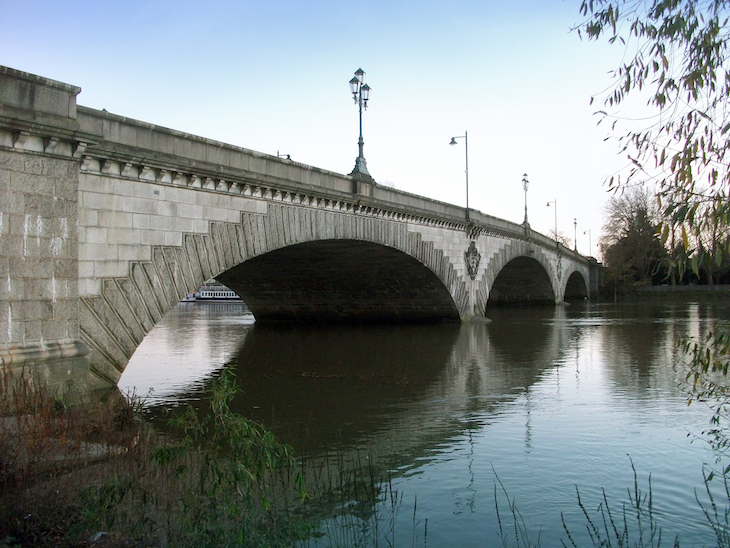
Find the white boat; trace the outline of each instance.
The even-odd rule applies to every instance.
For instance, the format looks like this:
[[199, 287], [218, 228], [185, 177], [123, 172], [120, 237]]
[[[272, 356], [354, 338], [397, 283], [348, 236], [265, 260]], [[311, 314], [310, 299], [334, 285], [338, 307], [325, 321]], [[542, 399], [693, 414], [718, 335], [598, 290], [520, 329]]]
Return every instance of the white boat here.
[[225, 286], [213, 280], [212, 280], [199, 287], [196, 291], [189, 294], [180, 301], [183, 302], [214, 301], [225, 301], [242, 302], [242, 300], [236, 293]]
[[220, 300], [229, 301], [233, 300], [236, 301], [241, 301], [241, 298], [233, 291], [224, 286], [221, 286], [213, 288], [204, 286], [194, 293], [196, 301]]

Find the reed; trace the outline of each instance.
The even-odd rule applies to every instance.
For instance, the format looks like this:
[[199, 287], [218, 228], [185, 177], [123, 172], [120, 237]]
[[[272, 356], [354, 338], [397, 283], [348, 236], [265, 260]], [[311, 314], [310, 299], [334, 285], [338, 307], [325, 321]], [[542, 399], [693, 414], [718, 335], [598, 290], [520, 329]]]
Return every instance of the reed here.
[[[392, 478], [386, 474], [383, 478], [376, 470], [371, 457], [357, 452], [348, 456], [340, 448], [334, 456], [327, 455], [324, 459], [311, 460], [306, 467], [308, 471], [307, 492], [310, 496], [305, 509], [307, 522], [314, 524], [310, 536], [298, 545], [303, 548], [334, 547], [386, 547], [415, 546], [420, 540], [421, 523], [417, 517], [417, 499], [413, 505], [412, 529], [410, 539], [397, 537], [396, 526], [403, 503], [403, 494], [393, 487]], [[427, 537], [427, 523], [423, 523], [424, 547]]]
[[[650, 476], [648, 492], [644, 493], [639, 487], [637, 474], [633, 462], [631, 464], [634, 476], [633, 490], [628, 488], [628, 502], [621, 505], [618, 511], [612, 507], [604, 489], [602, 492], [602, 500], [596, 512], [590, 512], [582, 501], [578, 488], [576, 487], [577, 503], [581, 510], [585, 519], [585, 527], [591, 542], [593, 546], [610, 548], [614, 547], [623, 547], [659, 548], [667, 543], [662, 544], [662, 529], [658, 525], [655, 517]], [[570, 547], [578, 547], [561, 511], [561, 519]], [[674, 548], [679, 547], [679, 539], [676, 535], [673, 540], [669, 541]]]
[[94, 403], [81, 403], [71, 406], [24, 370], [16, 372], [4, 368], [0, 373], [0, 517], [0, 537], [23, 546], [64, 545], [67, 532], [78, 522], [78, 490], [92, 478], [99, 463], [128, 450], [133, 444], [141, 423], [137, 421], [135, 412], [122, 397], [110, 397]]
[[228, 403], [236, 390], [235, 380], [226, 372], [214, 384], [210, 412], [201, 418], [188, 407], [170, 417], [173, 435], [163, 435], [149, 428], [139, 417], [140, 400], [132, 396], [132, 405], [106, 402], [90, 407], [66, 407], [30, 377], [12, 378], [6, 373], [0, 388], [1, 401], [14, 403], [4, 407], [0, 435], [0, 538], [6, 546], [76, 546], [90, 542], [113, 546], [287, 546], [310, 533], [307, 525], [290, 512], [294, 505], [303, 499], [302, 485], [290, 447], [279, 444], [265, 428], [230, 411]]

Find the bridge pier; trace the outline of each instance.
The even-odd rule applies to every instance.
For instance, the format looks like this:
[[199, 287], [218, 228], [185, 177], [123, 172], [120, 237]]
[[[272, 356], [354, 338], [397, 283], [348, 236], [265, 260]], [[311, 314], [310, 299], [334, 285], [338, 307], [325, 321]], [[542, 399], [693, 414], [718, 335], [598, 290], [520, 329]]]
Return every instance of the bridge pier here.
[[78, 190], [80, 154], [97, 137], [82, 130], [76, 118], [76, 97], [81, 88], [0, 67], [0, 279], [0, 363], [5, 373], [17, 377], [25, 371], [60, 391], [84, 393], [107, 385], [89, 373], [88, 348], [81, 338], [78, 309], [79, 302], [78, 283]]

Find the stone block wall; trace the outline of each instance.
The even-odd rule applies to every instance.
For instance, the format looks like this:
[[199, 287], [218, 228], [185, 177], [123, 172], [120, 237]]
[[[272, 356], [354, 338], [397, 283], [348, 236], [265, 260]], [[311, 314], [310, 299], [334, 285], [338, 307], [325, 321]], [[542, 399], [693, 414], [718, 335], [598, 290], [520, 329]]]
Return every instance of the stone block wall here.
[[6, 347], [13, 344], [25, 346], [43, 345], [45, 341], [57, 341], [70, 342], [78, 338], [78, 327], [76, 305], [78, 294], [77, 258], [78, 254], [77, 219], [77, 194], [78, 164], [74, 161], [28, 153], [0, 150], [0, 163], [6, 168], [0, 175], [0, 276], [4, 283], [0, 284], [0, 300], [3, 304], [0, 320], [0, 344]]
[[[110, 277], [125, 277], [129, 275], [130, 262], [152, 260], [152, 251], [155, 246], [181, 247], [184, 234], [209, 234], [211, 222], [240, 223], [242, 213], [267, 213], [267, 202], [240, 196], [223, 196], [219, 193], [209, 192], [152, 181], [134, 180], [118, 175], [102, 172], [98, 162], [92, 161], [83, 165], [79, 178], [80, 215], [79, 220], [79, 293], [82, 297], [100, 295], [102, 279]], [[198, 288], [189, 286], [188, 292]]]

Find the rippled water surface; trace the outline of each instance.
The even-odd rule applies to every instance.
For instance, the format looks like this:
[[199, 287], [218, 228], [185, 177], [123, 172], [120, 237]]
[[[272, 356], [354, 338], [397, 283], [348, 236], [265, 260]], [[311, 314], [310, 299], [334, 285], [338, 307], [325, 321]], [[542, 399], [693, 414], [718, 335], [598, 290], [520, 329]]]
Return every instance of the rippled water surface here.
[[585, 521], [576, 500], [576, 487], [590, 512], [600, 505], [602, 487], [617, 511], [634, 485], [632, 462], [645, 493], [651, 476], [654, 511], [665, 537], [679, 535], [682, 546], [712, 545], [714, 538], [695, 499], [695, 489], [704, 501], [703, 466], [715, 466], [715, 456], [698, 436], [708, 427], [709, 411], [702, 404], [687, 405], [684, 365], [676, 359], [675, 337], [703, 334], [712, 321], [730, 318], [728, 301], [711, 303], [675, 302], [668, 303], [588, 304], [578, 306], [489, 310], [489, 325], [343, 326], [257, 326], [243, 304], [181, 303], [150, 333], [131, 360], [119, 387], [147, 395], [150, 408], [207, 398], [210, 381], [224, 367], [234, 370], [243, 391], [232, 404], [236, 411], [267, 424], [281, 440], [311, 454], [333, 453], [366, 455], [380, 473], [391, 472], [391, 484], [404, 499], [394, 533], [397, 545], [411, 545], [415, 523], [419, 545], [438, 546], [500, 546], [494, 490], [498, 478], [520, 511], [534, 539], [539, 535], [543, 546], [556, 546], [566, 537], [561, 524], [561, 511], [579, 544], [585, 540]]

